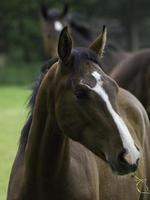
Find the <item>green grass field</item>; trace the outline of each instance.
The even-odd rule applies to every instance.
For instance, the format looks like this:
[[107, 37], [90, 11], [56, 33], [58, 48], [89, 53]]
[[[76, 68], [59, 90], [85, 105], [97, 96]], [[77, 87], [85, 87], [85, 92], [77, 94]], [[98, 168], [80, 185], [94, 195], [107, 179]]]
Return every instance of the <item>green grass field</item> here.
[[27, 88], [23, 87], [12, 86], [12, 87], [1, 86], [0, 89], [0, 200], [6, 200], [7, 187], [11, 168], [15, 155], [17, 149], [18, 141], [21, 129], [25, 121], [27, 113], [26, 104], [26, 100], [29, 95], [30, 91]]

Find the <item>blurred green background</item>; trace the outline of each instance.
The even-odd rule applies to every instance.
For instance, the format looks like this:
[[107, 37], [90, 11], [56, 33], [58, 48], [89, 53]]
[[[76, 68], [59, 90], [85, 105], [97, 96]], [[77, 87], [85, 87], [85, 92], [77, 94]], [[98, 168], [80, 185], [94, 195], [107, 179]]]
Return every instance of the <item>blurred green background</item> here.
[[[56, 7], [62, 9], [63, 5], [66, 1], [47, 0], [43, 1], [33, 0], [1, 0], [0, 3], [0, 159], [0, 200], [5, 200], [9, 175], [16, 151], [21, 129], [25, 121], [28, 110], [26, 108], [26, 100], [30, 93], [30, 88], [31, 84], [40, 71], [42, 64], [45, 60], [41, 31], [40, 9], [42, 4], [46, 4], [51, 8]], [[128, 50], [134, 50], [143, 47], [150, 47], [150, 15], [149, 13], [150, 1], [146, 0], [141, 1], [139, 0], [123, 0], [117, 1], [107, 0], [103, 1], [99, 0], [72, 0], [68, 1], [71, 10], [70, 12], [76, 16], [80, 16], [86, 23], [91, 24], [91, 29], [101, 27], [102, 24], [106, 24], [108, 28], [108, 36], [115, 42]]]
[[26, 117], [25, 117], [27, 113], [25, 107], [25, 100], [29, 94], [29, 90], [27, 90], [27, 88], [15, 86], [1, 86], [0, 89], [0, 159], [1, 157], [0, 166], [0, 198], [1, 200], [5, 200], [6, 198], [7, 187], [9, 176], [10, 171], [14, 158], [18, 143], [21, 128], [24, 123]]
[[100, 28], [101, 24], [105, 23], [108, 27], [109, 38], [113, 38], [116, 42], [119, 38], [115, 36], [121, 32], [123, 42], [125, 47], [129, 49], [136, 49], [134, 48], [149, 46], [150, 42], [150, 13], [149, 15], [150, 2], [147, 0], [123, 0], [115, 1], [107, 0], [103, 1], [99, 0], [70, 0], [66, 1], [46, 0], [15, 0], [11, 1], [7, 0], [1, 0], [0, 4], [0, 60], [3, 64], [6, 60], [11, 63], [16, 61], [17, 63], [22, 61], [29, 62], [34, 62], [38, 60], [42, 60], [44, 58], [42, 38], [41, 35], [41, 26], [40, 15], [41, 5], [45, 4], [50, 8], [56, 7], [62, 9], [64, 2], [68, 2], [70, 6], [70, 13], [82, 16], [89, 25], [92, 25], [94, 20], [94, 27], [90, 28], [93, 29], [97, 27]]

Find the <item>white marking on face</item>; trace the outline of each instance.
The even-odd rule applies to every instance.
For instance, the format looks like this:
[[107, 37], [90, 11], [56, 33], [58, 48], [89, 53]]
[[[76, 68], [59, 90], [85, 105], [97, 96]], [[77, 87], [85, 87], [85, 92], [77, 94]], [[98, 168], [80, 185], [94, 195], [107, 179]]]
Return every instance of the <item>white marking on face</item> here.
[[103, 85], [103, 81], [101, 80], [101, 76], [98, 72], [94, 71], [92, 74], [96, 80], [97, 82], [94, 88], [89, 87], [91, 86], [85, 85], [89, 88], [94, 91], [103, 99], [106, 104], [107, 108], [111, 115], [114, 120], [115, 123], [117, 127], [120, 134], [121, 139], [123, 143], [124, 148], [127, 149], [128, 153], [128, 155], [124, 158], [131, 164], [135, 164], [137, 160], [140, 156], [140, 154], [136, 147], [135, 146], [133, 139], [124, 121], [123, 120], [113, 108], [111, 104], [108, 96], [106, 92], [102, 86]]
[[54, 27], [56, 31], [60, 32], [63, 28], [63, 26], [61, 22], [59, 21], [55, 21], [54, 23]]

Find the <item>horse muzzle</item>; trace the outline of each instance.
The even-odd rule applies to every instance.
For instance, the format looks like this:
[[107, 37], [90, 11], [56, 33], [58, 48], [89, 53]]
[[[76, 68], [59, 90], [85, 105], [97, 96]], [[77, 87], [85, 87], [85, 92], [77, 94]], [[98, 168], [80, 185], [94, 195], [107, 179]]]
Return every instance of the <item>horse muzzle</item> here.
[[137, 170], [139, 161], [139, 157], [136, 158], [134, 162], [135, 163], [131, 162], [130, 155], [127, 151], [128, 150], [124, 149], [123, 150], [118, 156], [116, 161], [114, 162], [110, 162], [110, 166], [111, 166], [113, 172], [117, 173], [119, 175], [123, 175], [135, 172]]

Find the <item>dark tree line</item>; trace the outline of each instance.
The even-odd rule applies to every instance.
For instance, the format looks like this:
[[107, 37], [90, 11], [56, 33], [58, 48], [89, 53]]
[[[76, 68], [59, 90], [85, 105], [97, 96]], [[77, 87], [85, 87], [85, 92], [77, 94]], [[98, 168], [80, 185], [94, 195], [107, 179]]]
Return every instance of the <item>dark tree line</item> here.
[[[19, 60], [24, 60], [28, 61], [35, 60], [43, 58], [43, 51], [41, 34], [40, 19], [40, 7], [43, 3], [48, 5], [51, 7], [62, 7], [64, 1], [48, 0], [43, 1], [31, 0], [12, 0], [14, 1], [6, 0], [2, 0], [0, 3], [0, 53], [4, 53], [8, 55], [10, 59]], [[117, 1], [107, 0], [103, 1], [97, 0], [71, 0], [67, 2], [69, 2], [72, 12], [81, 13], [79, 14], [85, 15], [85, 19], [90, 19], [94, 18], [98, 20], [102, 19], [106, 19], [110, 21], [110, 24], [112, 19], [116, 19], [121, 26], [124, 27], [126, 37], [126, 41], [128, 49], [136, 49], [140, 47], [140, 35], [141, 29], [146, 20], [150, 23], [149, 19], [150, 15], [149, 11], [150, 9], [150, 1], [146, 0], [123, 0]], [[144, 32], [147, 30], [142, 30]], [[149, 43], [150, 45], [150, 38]]]

